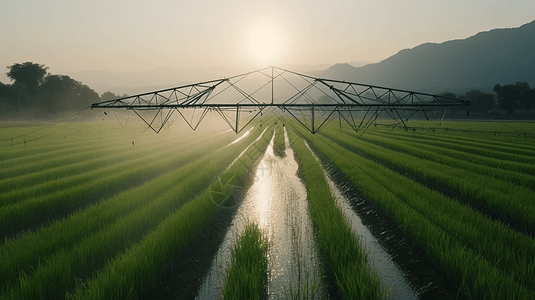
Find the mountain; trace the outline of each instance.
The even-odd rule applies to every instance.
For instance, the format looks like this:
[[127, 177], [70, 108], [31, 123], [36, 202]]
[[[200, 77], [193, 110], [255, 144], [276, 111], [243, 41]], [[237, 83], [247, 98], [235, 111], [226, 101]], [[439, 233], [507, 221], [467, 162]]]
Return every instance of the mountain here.
[[509, 84], [524, 81], [528, 82], [531, 86], [535, 86], [535, 21], [516, 28], [498, 29], [482, 32], [465, 39], [447, 41], [439, 44], [435, 43], [425, 43], [410, 49], [405, 49], [390, 57], [378, 63], [370, 64], [360, 67], [354, 67], [349, 64], [337, 64], [322, 72], [321, 76], [325, 78], [341, 79], [359, 83], [403, 89], [433, 92], [451, 91], [458, 93], [477, 88], [484, 91], [491, 90], [496, 83]]
[[367, 61], [350, 61], [352, 62], [348, 62], [348, 64], [354, 67], [360, 67], [371, 63], [373, 62]]

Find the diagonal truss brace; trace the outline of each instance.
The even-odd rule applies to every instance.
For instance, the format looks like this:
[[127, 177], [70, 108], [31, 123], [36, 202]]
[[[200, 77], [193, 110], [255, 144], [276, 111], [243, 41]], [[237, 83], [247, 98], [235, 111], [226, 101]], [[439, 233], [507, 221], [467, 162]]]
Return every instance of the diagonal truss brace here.
[[[422, 111], [427, 119], [426, 109], [435, 107], [470, 106], [469, 101], [429, 94], [331, 79], [319, 78], [276, 67], [270, 67], [226, 78], [201, 82], [92, 104], [91, 108], [133, 110], [151, 129], [158, 133], [169, 120], [175, 111], [184, 119], [190, 128], [195, 130], [210, 110], [216, 112], [236, 133], [240, 132], [269, 107], [269, 111], [277, 110], [292, 117], [312, 133], [316, 133], [330, 120], [337, 115], [340, 122], [344, 120], [354, 130], [363, 132], [384, 112], [406, 129], [405, 120]], [[268, 82], [259, 82], [258, 87], [249, 92], [240, 85], [253, 75], [259, 75], [263, 78], [267, 78]], [[267, 102], [260, 102], [259, 90], [270, 88], [271, 94]], [[274, 101], [277, 87], [284, 84], [287, 95], [277, 95], [278, 101]], [[229, 90], [235, 91], [235, 96], [231, 99], [224, 95]], [[248, 118], [242, 119], [243, 110], [253, 113]], [[400, 115], [400, 111], [409, 111], [410, 117]], [[191, 117], [186, 116], [186, 111], [190, 111]]]

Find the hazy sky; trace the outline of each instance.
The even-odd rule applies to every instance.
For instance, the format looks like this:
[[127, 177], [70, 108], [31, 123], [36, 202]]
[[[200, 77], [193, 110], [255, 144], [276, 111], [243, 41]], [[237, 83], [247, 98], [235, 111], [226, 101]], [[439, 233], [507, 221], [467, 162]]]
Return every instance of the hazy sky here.
[[142, 71], [164, 66], [194, 68], [203, 66], [255, 64], [261, 66], [291, 64], [329, 64], [354, 61], [377, 62], [390, 56], [405, 48], [411, 48], [423, 43], [466, 38], [479, 32], [499, 28], [517, 27], [534, 20], [534, 0], [485, 1], [481, 0], [441, 0], [359, 1], [355, 0], [331, 1], [303, 1], [281, 0], [262, 1], [246, 0], [210, 1], [124, 0], [2, 0], [0, 4], [0, 81], [7, 83], [5, 67], [14, 63], [30, 61], [47, 65], [52, 74], [66, 74], [85, 70]]

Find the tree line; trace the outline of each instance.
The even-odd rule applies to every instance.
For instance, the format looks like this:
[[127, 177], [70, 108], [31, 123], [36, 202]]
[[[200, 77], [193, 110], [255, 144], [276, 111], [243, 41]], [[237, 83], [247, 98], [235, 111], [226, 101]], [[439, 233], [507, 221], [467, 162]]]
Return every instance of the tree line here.
[[[465, 93], [457, 95], [450, 92], [441, 93], [439, 96], [462, 99], [471, 101], [471, 111], [482, 114], [497, 114], [504, 112], [508, 115], [512, 115], [520, 112], [529, 113], [533, 110], [535, 110], [535, 88], [531, 88], [527, 82], [521, 81], [514, 84], [502, 85], [496, 84], [491, 92], [483, 92], [479, 90], [472, 90]], [[454, 111], [464, 110], [464, 108], [453, 108]]]
[[56, 115], [59, 113], [78, 111], [87, 107], [92, 103], [121, 97], [110, 92], [105, 92], [101, 96], [88, 86], [66, 75], [59, 75], [48, 73], [46, 65], [30, 62], [16, 63], [7, 67], [8, 71], [6, 74], [13, 82], [12, 84], [5, 84], [0, 81], [0, 104], [2, 108], [0, 115], [5, 117], [13, 116], [11, 117], [39, 118]]

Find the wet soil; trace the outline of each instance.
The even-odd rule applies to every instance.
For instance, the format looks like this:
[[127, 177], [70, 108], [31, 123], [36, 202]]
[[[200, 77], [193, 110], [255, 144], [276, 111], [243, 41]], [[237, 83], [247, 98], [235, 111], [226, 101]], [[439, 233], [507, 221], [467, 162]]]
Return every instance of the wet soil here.
[[361, 219], [363, 224], [370, 230], [374, 237], [378, 239], [383, 248], [389, 253], [392, 259], [400, 268], [403, 272], [420, 299], [466, 299], [466, 297], [459, 289], [460, 284], [452, 282], [448, 279], [446, 273], [439, 269], [428, 255], [424, 249], [419, 246], [410, 237], [404, 236], [402, 228], [391, 218], [387, 216], [384, 212], [371, 201], [365, 198], [357, 186], [334, 164], [311, 144], [310, 145], [320, 160], [332, 179], [340, 189], [345, 197], [348, 199], [353, 209]]
[[195, 299], [199, 289], [203, 281], [203, 277], [211, 267], [212, 259], [217, 252], [221, 243], [222, 243], [226, 232], [231, 223], [237, 210], [237, 206], [229, 208], [221, 208], [217, 215], [201, 232], [191, 244], [186, 247], [183, 251], [167, 264], [165, 269], [158, 280], [153, 293], [147, 299], [154, 300], [167, 299]]

